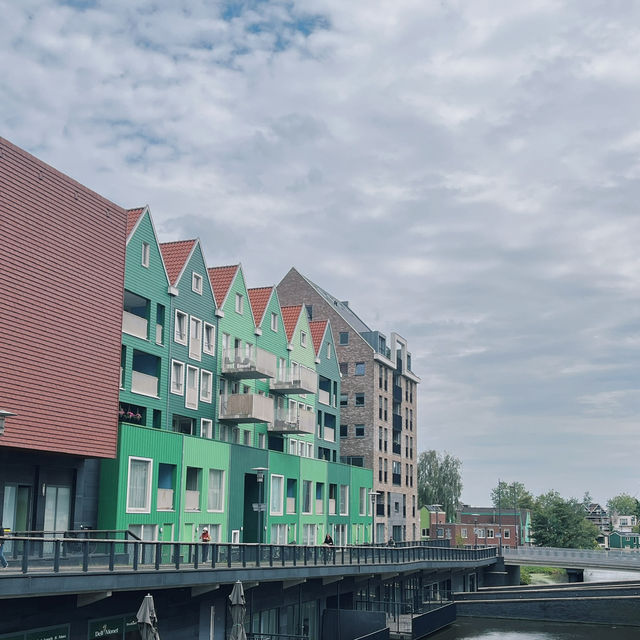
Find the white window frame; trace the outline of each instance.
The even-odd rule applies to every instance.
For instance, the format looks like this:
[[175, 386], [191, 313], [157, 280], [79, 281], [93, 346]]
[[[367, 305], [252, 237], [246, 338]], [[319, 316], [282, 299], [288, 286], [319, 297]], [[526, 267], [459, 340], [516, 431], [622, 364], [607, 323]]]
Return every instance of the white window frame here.
[[[207, 493], [207, 511], [214, 513], [222, 513], [224, 510], [225, 486], [226, 478], [224, 469], [220, 469], [210, 468], [209, 471]], [[219, 496], [219, 500], [220, 508], [210, 508], [211, 484], [211, 472], [213, 471], [220, 472], [222, 480], [220, 492]]]
[[[184, 378], [185, 372], [184, 363], [180, 361], [176, 360], [172, 360], [171, 365], [171, 393], [182, 396], [184, 396], [185, 391]], [[176, 365], [179, 367], [180, 371], [179, 381], [176, 380], [175, 369]]]
[[307, 344], [307, 335], [305, 331], [300, 331], [300, 346], [304, 348], [306, 348]]
[[340, 504], [339, 507], [339, 515], [349, 515], [349, 485], [345, 485], [341, 484], [339, 487]]
[[203, 287], [203, 276], [196, 272], [192, 272], [192, 291], [198, 295], [202, 295]]
[[[209, 323], [204, 322], [203, 326], [202, 339], [202, 352], [209, 355], [215, 355], [215, 347], [216, 339], [215, 326]], [[207, 333], [210, 333], [210, 341], [207, 340]], [[207, 347], [207, 342], [209, 342], [209, 347]]]
[[146, 242], [142, 242], [142, 248], [141, 263], [143, 267], [147, 268], [149, 267], [150, 253], [150, 245]]
[[190, 316], [189, 321], [189, 357], [197, 361], [201, 361], [201, 355], [203, 343], [202, 320], [194, 316]]
[[244, 297], [242, 293], [236, 292], [235, 297], [235, 310], [239, 315], [243, 315], [244, 307]]
[[213, 420], [206, 418], [201, 418], [201, 426], [200, 431], [201, 437], [209, 439], [213, 439]]
[[189, 375], [189, 371], [195, 371], [195, 379], [197, 387], [199, 387], [199, 369], [191, 365], [187, 364], [185, 372], [185, 407], [193, 410], [197, 410], [198, 408], [199, 388], [196, 388], [195, 401], [190, 404], [187, 401], [188, 393]]
[[[271, 474], [270, 489], [270, 499], [269, 503], [270, 509], [270, 515], [284, 515], [284, 476], [279, 474]], [[277, 495], [274, 492], [274, 479], [279, 480], [280, 486], [280, 490]], [[274, 497], [278, 501], [274, 504]]]
[[367, 499], [367, 487], [360, 487], [359, 492], [359, 499], [360, 503], [359, 506], [359, 516], [367, 516], [367, 503], [369, 502]]
[[298, 441], [294, 439], [290, 439], [289, 442], [289, 454], [292, 455], [297, 455], [298, 449]]
[[278, 320], [278, 315], [275, 311], [271, 313], [270, 326], [272, 331], [277, 333], [279, 325]]
[[505, 539], [510, 539], [511, 537], [510, 533], [511, 533], [509, 529], [505, 529], [503, 532], [503, 535]]
[[[174, 341], [179, 344], [187, 346], [188, 330], [188, 315], [182, 311], [176, 309], [174, 319]], [[183, 319], [183, 327], [184, 331], [182, 335], [179, 330], [180, 329], [181, 319]]]
[[331, 359], [331, 352], [332, 354], [331, 344], [332, 343], [328, 342], [326, 344], [326, 358], [327, 360]]
[[[127, 482], [127, 505], [126, 509], [127, 513], [151, 513], [151, 493], [153, 470], [153, 459], [134, 456], [129, 456]], [[132, 461], [133, 462], [144, 462], [147, 466], [147, 478], [146, 499], [146, 503], [144, 507], [132, 507], [130, 504], [130, 488]]]
[[275, 544], [287, 544], [287, 529], [288, 525], [285, 523], [275, 523], [271, 525], [271, 537], [270, 541], [272, 545]]
[[[301, 499], [300, 503], [301, 507], [301, 513], [307, 515], [311, 515], [313, 512], [312, 500], [312, 496], [313, 482], [310, 480], [306, 480], [302, 479], [301, 495]], [[309, 489], [308, 490], [308, 509], [306, 510], [304, 509], [305, 497], [305, 488]]]
[[[200, 401], [211, 404], [212, 400], [213, 380], [213, 373], [210, 371], [201, 368], [200, 373]], [[205, 378], [208, 377], [208, 384], [205, 384]]]

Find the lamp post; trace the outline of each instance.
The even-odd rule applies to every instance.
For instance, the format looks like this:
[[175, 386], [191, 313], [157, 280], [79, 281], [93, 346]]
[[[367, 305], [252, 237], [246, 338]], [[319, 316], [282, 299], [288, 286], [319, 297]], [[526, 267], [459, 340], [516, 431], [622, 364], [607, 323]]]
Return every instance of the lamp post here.
[[498, 483], [498, 521], [499, 535], [498, 533], [499, 539], [499, 556], [502, 556], [502, 538], [501, 515], [501, 483], [499, 478]]
[[375, 511], [378, 492], [373, 490], [368, 493], [370, 499], [371, 507], [372, 526], [371, 539], [372, 545], [375, 545]]
[[16, 414], [12, 412], [5, 410], [0, 410], [0, 436], [4, 434], [5, 428], [5, 419], [8, 417], [15, 416]]
[[478, 526], [478, 521], [477, 514], [472, 514], [475, 516], [474, 519], [474, 548], [477, 549]]
[[258, 538], [258, 543], [263, 543], [263, 514], [266, 509], [266, 505], [264, 501], [264, 485], [265, 473], [269, 469], [265, 467], [256, 467], [251, 470], [256, 472], [258, 487], [258, 503], [253, 505], [255, 510], [258, 511], [258, 521], [259, 525]]

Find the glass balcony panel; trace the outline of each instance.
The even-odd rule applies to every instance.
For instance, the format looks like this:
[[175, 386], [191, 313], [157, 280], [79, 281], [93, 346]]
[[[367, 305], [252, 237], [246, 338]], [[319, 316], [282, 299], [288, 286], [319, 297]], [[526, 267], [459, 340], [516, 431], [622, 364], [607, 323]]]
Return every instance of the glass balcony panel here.
[[174, 497], [174, 489], [158, 489], [157, 498], [157, 510], [173, 511], [174, 507], [173, 501]]
[[228, 377], [242, 379], [253, 379], [276, 378], [277, 366], [276, 356], [260, 348], [255, 348], [249, 353], [241, 349], [229, 348], [222, 351], [222, 373]]
[[132, 313], [123, 310], [122, 325], [122, 332], [147, 340], [148, 323], [146, 319]]
[[156, 377], [133, 370], [132, 372], [131, 385], [131, 391], [143, 395], [157, 397], [158, 393], [158, 378]]
[[185, 511], [199, 511], [200, 507], [200, 491], [186, 490], [185, 493]]
[[[318, 378], [315, 370], [302, 366], [295, 368], [288, 368], [281, 374], [277, 380], [271, 380], [270, 385], [270, 390], [290, 394], [300, 394], [309, 393], [316, 394], [318, 390]], [[325, 404], [329, 404], [328, 398]]]
[[272, 399], [258, 394], [234, 394], [222, 399], [220, 403], [219, 414], [219, 420], [236, 423], [251, 423], [262, 422], [270, 424], [274, 422], [274, 408]]

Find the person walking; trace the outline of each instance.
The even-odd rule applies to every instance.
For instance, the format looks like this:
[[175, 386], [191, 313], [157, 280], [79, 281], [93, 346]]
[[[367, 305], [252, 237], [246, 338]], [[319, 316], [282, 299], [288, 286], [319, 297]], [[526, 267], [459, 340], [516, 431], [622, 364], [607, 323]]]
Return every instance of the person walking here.
[[4, 531], [4, 527], [0, 527], [0, 563], [2, 566], [2, 568], [6, 568], [8, 566], [8, 562], [5, 557], [3, 551], [5, 539]]
[[[327, 533], [323, 542], [323, 546], [328, 547], [334, 547], [334, 542], [330, 534]], [[328, 549], [324, 549], [324, 561], [326, 565], [329, 555]], [[335, 557], [335, 550], [332, 550], [331, 558], [334, 559]]]
[[208, 561], [208, 554], [209, 548], [208, 546], [211, 540], [211, 538], [207, 527], [204, 527], [200, 536], [200, 539], [203, 544], [202, 551], [202, 562], [205, 563]]

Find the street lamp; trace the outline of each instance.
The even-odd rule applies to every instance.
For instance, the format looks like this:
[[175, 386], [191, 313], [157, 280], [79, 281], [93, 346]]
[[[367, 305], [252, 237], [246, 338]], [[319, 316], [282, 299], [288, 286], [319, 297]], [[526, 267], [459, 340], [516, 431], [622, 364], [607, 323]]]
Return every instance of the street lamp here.
[[258, 503], [253, 505], [254, 510], [258, 512], [258, 520], [259, 526], [258, 539], [258, 543], [262, 543], [263, 539], [263, 514], [266, 509], [266, 505], [264, 501], [264, 485], [265, 473], [269, 469], [265, 467], [256, 467], [251, 470], [256, 472], [258, 487]]
[[478, 526], [478, 520], [477, 515], [479, 514], [471, 514], [475, 516], [474, 519], [474, 548], [477, 549]]
[[370, 499], [371, 505], [372, 526], [372, 530], [371, 537], [372, 545], [375, 545], [375, 510], [378, 492], [373, 490], [368, 493]]
[[5, 410], [0, 410], [0, 436], [4, 434], [5, 428], [5, 419], [8, 417], [15, 416], [16, 414], [12, 412]]

